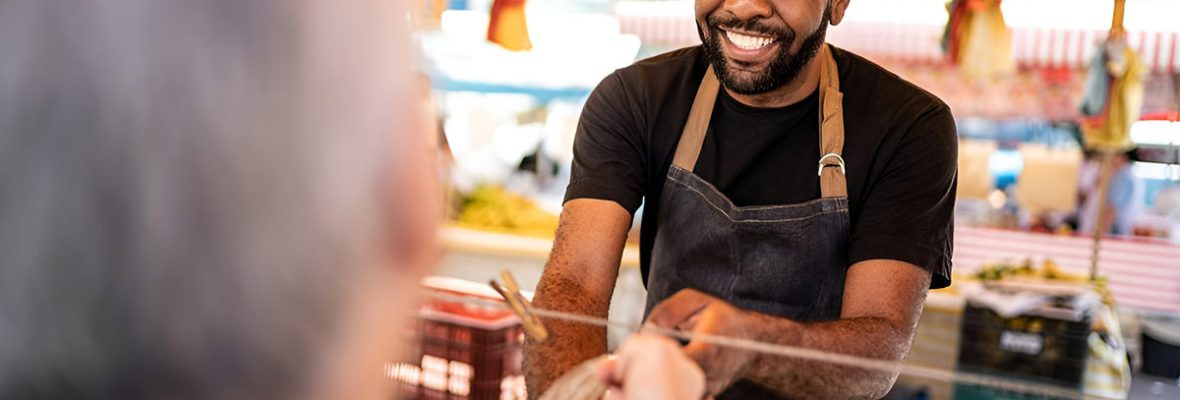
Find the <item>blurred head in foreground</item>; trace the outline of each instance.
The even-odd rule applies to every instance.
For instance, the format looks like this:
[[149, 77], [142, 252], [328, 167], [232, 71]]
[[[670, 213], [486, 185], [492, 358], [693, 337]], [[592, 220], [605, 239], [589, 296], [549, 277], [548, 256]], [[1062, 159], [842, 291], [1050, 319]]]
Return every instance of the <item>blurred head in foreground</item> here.
[[383, 396], [382, 364], [396, 351], [402, 321], [419, 276], [426, 272], [433, 233], [432, 175], [414, 104], [406, 16], [401, 1], [343, 0], [118, 0], [114, 1], [0, 0], [0, 398], [167, 398], [171, 399], [370, 398]]

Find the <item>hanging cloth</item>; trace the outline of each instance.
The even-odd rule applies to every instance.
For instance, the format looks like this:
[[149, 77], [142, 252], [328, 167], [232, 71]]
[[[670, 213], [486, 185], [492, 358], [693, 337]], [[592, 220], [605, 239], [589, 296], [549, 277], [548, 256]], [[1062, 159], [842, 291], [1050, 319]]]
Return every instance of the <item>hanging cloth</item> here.
[[953, 63], [957, 64], [964, 75], [974, 79], [993, 79], [1010, 75], [1016, 71], [1016, 63], [1012, 51], [1012, 35], [1004, 19], [1000, 5], [1002, 0], [953, 0], [948, 5], [949, 20], [943, 36], [943, 47]]
[[958, 39], [962, 34], [964, 14], [966, 10], [965, 6], [965, 0], [952, 0], [947, 3], [948, 16], [949, 18], [943, 33], [941, 40], [941, 45], [942, 49], [952, 61], [957, 62], [959, 48], [958, 43]]
[[1132, 376], [1131, 367], [1128, 361], [1126, 345], [1122, 333], [1118, 319], [1111, 305], [1105, 305], [1094, 313], [1094, 328], [1088, 337], [1088, 355], [1086, 365], [1084, 388], [1084, 393], [1089, 396], [1106, 399], [1127, 399], [1131, 388]]
[[495, 0], [492, 5], [487, 35], [487, 40], [499, 44], [508, 50], [519, 51], [531, 50], [532, 46], [528, 32], [525, 14], [525, 4], [527, 0]]
[[1107, 58], [1102, 76], [1110, 81], [1105, 112], [1093, 117], [1082, 119], [1083, 138], [1086, 148], [1109, 151], [1125, 151], [1134, 147], [1130, 134], [1131, 125], [1139, 120], [1145, 91], [1144, 85], [1147, 68], [1137, 53], [1123, 42], [1113, 42], [1104, 47]]
[[1096, 117], [1105, 115], [1106, 107], [1110, 89], [1110, 79], [1107, 69], [1106, 45], [1100, 43], [1095, 50], [1088, 68], [1088, 74], [1085, 86], [1082, 102], [1080, 109], [1082, 115], [1089, 117]]

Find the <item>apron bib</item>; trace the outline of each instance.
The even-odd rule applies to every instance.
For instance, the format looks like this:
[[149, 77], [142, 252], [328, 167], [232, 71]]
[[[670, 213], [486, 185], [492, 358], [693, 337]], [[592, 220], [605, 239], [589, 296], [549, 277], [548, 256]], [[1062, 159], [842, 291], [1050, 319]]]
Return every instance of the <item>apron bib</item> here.
[[[801, 321], [835, 320], [839, 319], [846, 271], [846, 249], [850, 228], [844, 166], [841, 154], [844, 140], [842, 102], [836, 65], [826, 44], [820, 52], [820, 160], [817, 171], [821, 189], [821, 198], [799, 204], [738, 207], [714, 186], [692, 172], [707, 131], [720, 85], [710, 65], [697, 92], [662, 191], [658, 230], [653, 246], [648, 282], [647, 313], [660, 302], [682, 289], [693, 288], [724, 300], [740, 308]], [[740, 381], [717, 398], [776, 398], [751, 382]]]

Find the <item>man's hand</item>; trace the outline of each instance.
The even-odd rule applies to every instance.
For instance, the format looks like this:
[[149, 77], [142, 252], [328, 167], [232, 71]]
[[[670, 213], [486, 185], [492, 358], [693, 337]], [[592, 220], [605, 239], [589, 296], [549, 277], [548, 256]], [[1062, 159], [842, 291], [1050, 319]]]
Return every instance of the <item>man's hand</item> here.
[[640, 334], [628, 338], [616, 353], [615, 358], [604, 363], [599, 370], [599, 378], [610, 387], [607, 398], [611, 400], [632, 399], [698, 400], [705, 396], [705, 374], [695, 361], [688, 357], [676, 342], [663, 336], [648, 334]]
[[[739, 309], [722, 300], [692, 289], [683, 289], [654, 307], [647, 318], [647, 323], [658, 327], [681, 330], [699, 334], [756, 340], [751, 324], [754, 314]], [[711, 344], [692, 340], [684, 349], [685, 353], [696, 361], [705, 372], [707, 379], [707, 392], [711, 395], [718, 395], [736, 381], [743, 378], [757, 357], [757, 353], [729, 348], [723, 349]]]
[[[900, 363], [907, 353], [931, 277], [929, 272], [908, 263], [891, 260], [867, 260], [854, 265], [848, 270], [840, 320], [819, 322], [801, 322], [736, 308], [724, 301], [691, 289], [682, 290], [655, 307], [648, 316], [648, 323], [659, 327], [810, 349]], [[736, 381], [746, 379], [786, 397], [816, 399], [879, 399], [887, 393], [897, 375], [897, 371], [887, 371], [765, 354], [758, 355], [691, 341], [684, 350], [700, 364], [706, 373], [708, 393], [717, 395]]]

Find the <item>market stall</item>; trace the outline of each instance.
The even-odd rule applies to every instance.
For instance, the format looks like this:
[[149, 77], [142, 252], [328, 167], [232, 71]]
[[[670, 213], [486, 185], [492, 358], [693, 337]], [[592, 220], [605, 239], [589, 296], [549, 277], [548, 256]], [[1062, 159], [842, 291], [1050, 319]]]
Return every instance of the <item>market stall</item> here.
[[3, 0], [0, 10], [0, 400], [97, 398], [552, 400], [653, 399], [1125, 400], [1180, 397], [1180, 0], [623, 0], [159, 1], [71, 2]]
[[[959, 201], [955, 211], [953, 266], [954, 286], [931, 292], [900, 382], [913, 398], [1129, 398], [1155, 389], [1170, 394], [1175, 387], [1142, 386], [1153, 379], [1138, 372], [1147, 358], [1154, 374], [1171, 338], [1169, 319], [1180, 311], [1180, 201], [1174, 200], [1180, 188], [1180, 101], [1180, 32], [1167, 16], [1180, 12], [1174, 1], [1127, 1], [1124, 29], [1122, 1], [1052, 2], [1007, 1], [990, 3], [996, 30], [983, 39], [1002, 37], [995, 49], [1010, 58], [1010, 66], [992, 66], [972, 73], [972, 61], [947, 54], [943, 37], [953, 30], [955, 1], [856, 1], [844, 23], [829, 31], [828, 42], [872, 60], [943, 99], [953, 111], [959, 129]], [[451, 226], [443, 231], [447, 249], [441, 275], [482, 283], [509, 269], [527, 291], [536, 285], [548, 259], [572, 156], [570, 148], [582, 103], [602, 78], [637, 59], [700, 43], [691, 1], [580, 1], [574, 6], [535, 1], [525, 6], [531, 50], [517, 51], [489, 41], [494, 4], [476, 1], [456, 2], [438, 14], [439, 25], [418, 34], [455, 164], [448, 175], [456, 199]], [[1110, 230], [1083, 228], [1089, 213], [1107, 209], [1115, 168], [1082, 139], [1090, 134], [1083, 118], [1096, 116], [1110, 124], [1110, 99], [1119, 95], [1107, 93], [1096, 113], [1080, 106], [1090, 93], [1094, 67], [1112, 74], [1096, 60], [1112, 31], [1130, 59], [1141, 61], [1133, 114], [1118, 121], [1125, 149], [1140, 147], [1125, 166], [1140, 211], [1120, 236], [1092, 239]], [[642, 323], [645, 292], [637, 240], [641, 208], [621, 262], [609, 319], [596, 322], [608, 326], [612, 348]], [[422, 375], [429, 364], [425, 358], [391, 366], [389, 373], [419, 397], [448, 394], [453, 398], [513, 398], [520, 395], [521, 370], [506, 368], [502, 388], [482, 381], [492, 395], [482, 397], [468, 383], [444, 384], [456, 374], [444, 368], [432, 382]], [[439, 288], [436, 281], [431, 288], [453, 296], [440, 300], [459, 314], [495, 309], [496, 294], [476, 289]], [[1001, 313], [987, 307], [982, 287], [1006, 294], [1040, 292], [1049, 304]], [[1092, 295], [1097, 299], [1084, 306], [1063, 304]], [[492, 330], [505, 329], [498, 320], [475, 324]], [[482, 296], [478, 307], [453, 297]], [[1117, 87], [1127, 75], [1111, 76], [1106, 83]], [[432, 352], [430, 363], [455, 362]], [[1072, 318], [1054, 314], [1064, 308], [1077, 311]], [[1058, 18], [1041, 18], [1052, 10], [1063, 14]], [[1018, 363], [1032, 367], [1012, 373]], [[1055, 291], [1068, 286], [1068, 296]]]

